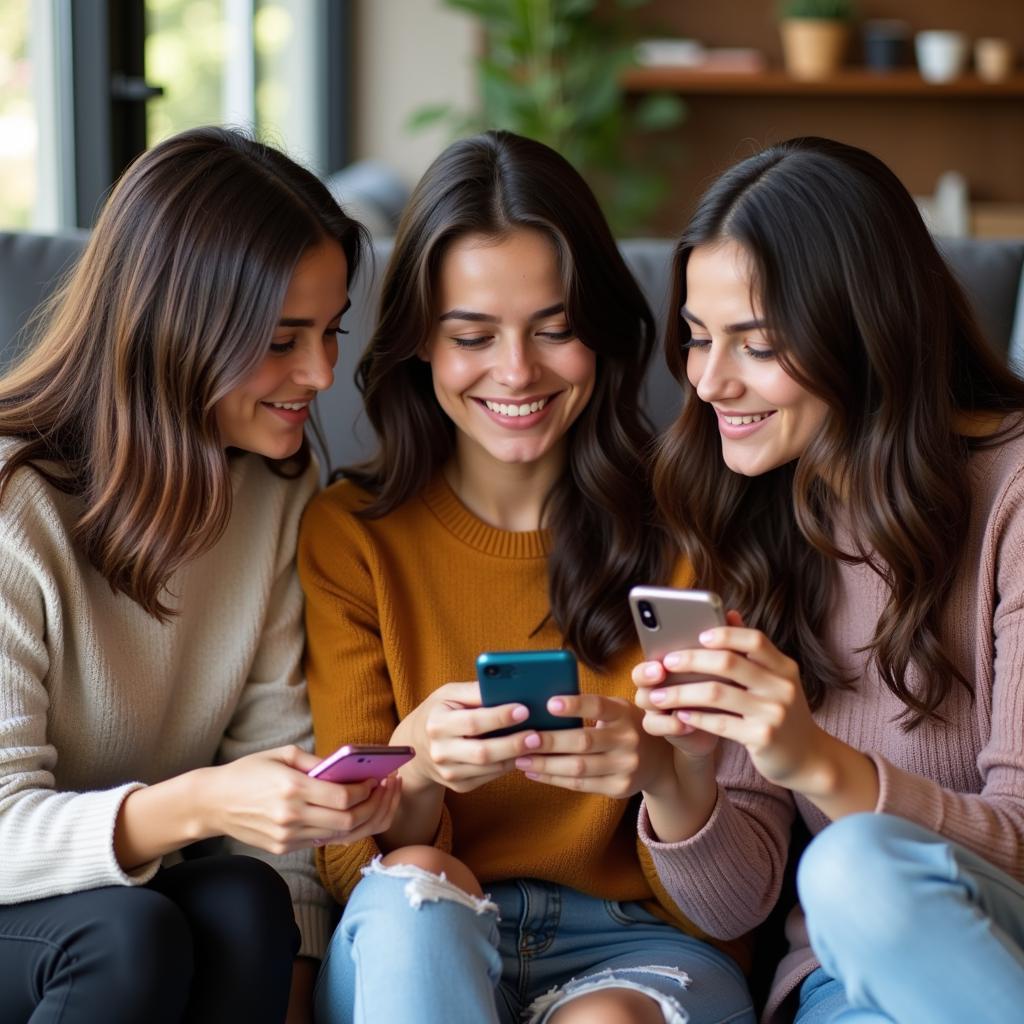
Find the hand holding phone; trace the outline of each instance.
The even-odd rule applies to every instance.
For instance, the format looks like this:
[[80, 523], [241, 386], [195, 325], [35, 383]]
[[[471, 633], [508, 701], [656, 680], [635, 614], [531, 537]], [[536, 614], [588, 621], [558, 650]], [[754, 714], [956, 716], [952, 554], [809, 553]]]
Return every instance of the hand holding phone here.
[[415, 756], [414, 748], [406, 746], [365, 745], [344, 745], [306, 772], [309, 777], [335, 782], [348, 783], [364, 781], [371, 778], [382, 780]]
[[[708, 591], [641, 586], [630, 589], [629, 601], [641, 647], [647, 660], [662, 661], [667, 654], [676, 651], [702, 648], [698, 637], [703, 631], [726, 624], [724, 608], [718, 595]], [[674, 673], [669, 678], [675, 683], [711, 678], [705, 675], [689, 673]]]
[[540, 731], [579, 728], [583, 725], [582, 719], [574, 717], [558, 717], [548, 712], [546, 704], [553, 697], [579, 694], [579, 686], [576, 660], [571, 651], [553, 650], [482, 653], [475, 661], [482, 702], [487, 707], [516, 703], [526, 706], [530, 716], [520, 724], [486, 733], [487, 737], [501, 736], [526, 730]]

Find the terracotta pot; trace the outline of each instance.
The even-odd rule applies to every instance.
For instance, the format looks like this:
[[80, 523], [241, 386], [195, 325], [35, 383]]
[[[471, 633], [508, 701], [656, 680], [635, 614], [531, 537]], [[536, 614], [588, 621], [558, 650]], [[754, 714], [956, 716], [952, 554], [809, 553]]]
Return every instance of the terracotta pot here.
[[794, 19], [782, 19], [780, 26], [785, 66], [789, 74], [795, 78], [806, 80], [825, 79], [838, 70], [842, 63], [848, 38], [848, 26], [845, 22], [823, 19]]

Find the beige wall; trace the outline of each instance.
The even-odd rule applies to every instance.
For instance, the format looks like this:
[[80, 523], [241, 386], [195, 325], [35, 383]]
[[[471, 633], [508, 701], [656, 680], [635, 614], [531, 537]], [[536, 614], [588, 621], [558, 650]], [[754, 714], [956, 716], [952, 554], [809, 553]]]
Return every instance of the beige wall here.
[[462, 111], [474, 103], [475, 87], [471, 61], [477, 45], [477, 28], [470, 18], [446, 8], [440, 0], [356, 0], [354, 5], [355, 117], [354, 159], [375, 159], [385, 161], [412, 186], [449, 138], [447, 126], [410, 133], [405, 126], [411, 113], [422, 105], [450, 102]]

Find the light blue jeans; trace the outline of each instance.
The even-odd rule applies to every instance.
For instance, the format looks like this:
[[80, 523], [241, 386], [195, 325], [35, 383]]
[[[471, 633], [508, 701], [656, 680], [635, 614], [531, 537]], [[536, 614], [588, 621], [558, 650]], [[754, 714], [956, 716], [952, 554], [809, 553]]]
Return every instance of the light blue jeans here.
[[385, 869], [374, 865], [356, 887], [328, 949], [315, 990], [315, 1021], [320, 1024], [541, 1024], [573, 997], [604, 987], [627, 987], [642, 991], [660, 1005], [667, 1024], [754, 1024], [755, 1019], [745, 978], [729, 956], [659, 920], [638, 904], [603, 901], [561, 886], [534, 880], [518, 880], [492, 886], [488, 900], [478, 900], [437, 877], [411, 865]]
[[799, 865], [797, 883], [813, 948], [822, 966], [803, 982], [795, 1024], [1007, 1024], [1024, 1019], [1024, 886], [974, 853], [904, 819], [884, 814], [858, 814], [836, 821], [811, 842]]

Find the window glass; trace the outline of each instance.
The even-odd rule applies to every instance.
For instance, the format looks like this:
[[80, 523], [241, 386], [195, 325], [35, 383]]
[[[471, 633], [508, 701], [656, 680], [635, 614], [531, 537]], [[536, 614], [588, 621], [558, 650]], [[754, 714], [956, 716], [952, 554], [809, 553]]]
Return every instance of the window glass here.
[[7, 229], [27, 229], [35, 223], [34, 214], [39, 192], [39, 129], [32, 89], [32, 65], [29, 48], [30, 0], [0, 0], [0, 182], [0, 227]]

